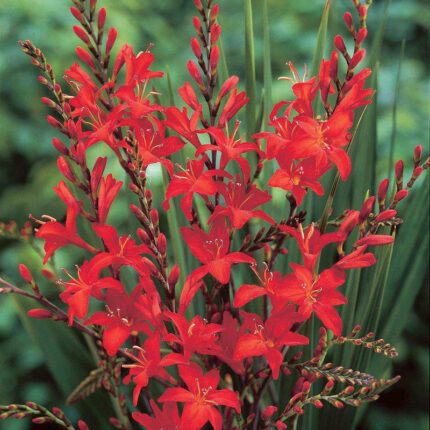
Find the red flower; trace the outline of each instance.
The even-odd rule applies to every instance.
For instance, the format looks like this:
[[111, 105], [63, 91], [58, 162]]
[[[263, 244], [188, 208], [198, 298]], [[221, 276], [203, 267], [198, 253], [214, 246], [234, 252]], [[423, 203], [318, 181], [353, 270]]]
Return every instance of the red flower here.
[[276, 157], [281, 169], [276, 170], [274, 174], [269, 180], [268, 185], [272, 187], [277, 187], [292, 192], [299, 206], [300, 206], [303, 198], [306, 194], [308, 188], [310, 188], [318, 195], [324, 195], [324, 190], [318, 180], [331, 166], [327, 163], [319, 164], [316, 157], [308, 158], [296, 164], [289, 156], [288, 151], [281, 151]]
[[248, 161], [240, 156], [243, 154], [252, 151], [260, 152], [257, 143], [242, 142], [242, 137], [235, 139], [240, 123], [239, 121], [238, 121], [231, 135], [227, 134], [224, 134], [223, 130], [218, 128], [212, 127], [200, 131], [203, 133], [207, 133], [214, 138], [216, 144], [209, 144], [200, 146], [196, 152], [196, 157], [207, 151], [221, 151], [220, 169], [224, 170], [229, 161], [234, 160], [238, 163], [243, 173], [245, 182], [248, 182], [250, 169]]
[[[138, 156], [142, 161], [142, 167], [144, 170], [148, 166], [155, 163], [160, 163], [166, 168], [171, 176], [173, 173], [173, 165], [171, 161], [166, 158], [168, 156], [182, 148], [186, 144], [179, 137], [175, 136], [166, 137], [162, 123], [154, 118], [150, 120], [146, 119], [140, 120], [134, 120], [130, 122], [134, 129], [134, 133], [138, 148]], [[156, 128], [152, 125], [151, 121], [155, 124]]]
[[170, 206], [169, 200], [174, 197], [182, 194], [186, 194], [181, 201], [181, 208], [188, 220], [192, 221], [192, 215], [191, 211], [193, 195], [196, 194], [203, 196], [215, 195], [217, 192], [216, 182], [212, 179], [214, 176], [225, 177], [231, 177], [228, 173], [218, 169], [204, 171], [204, 160], [187, 160], [187, 168], [175, 174], [172, 179], [167, 188], [166, 194], [166, 198], [163, 203], [163, 209], [168, 210]]
[[245, 185], [241, 180], [238, 174], [235, 182], [222, 183], [218, 183], [218, 191], [224, 198], [226, 207], [218, 205], [209, 219], [208, 224], [212, 223], [216, 219], [221, 216], [228, 216], [231, 224], [235, 229], [241, 229], [251, 218], [256, 217], [264, 220], [272, 224], [276, 222], [262, 210], [252, 210], [256, 207], [266, 203], [272, 199], [267, 191], [262, 191], [254, 185]]
[[312, 222], [304, 232], [301, 224], [298, 225], [298, 230], [285, 225], [280, 225], [281, 230], [289, 234], [295, 238], [304, 259], [304, 264], [312, 271], [323, 248], [333, 242], [341, 242], [345, 240], [346, 236], [342, 231], [330, 233], [325, 233], [321, 235], [318, 229]]
[[135, 346], [134, 347], [137, 351], [137, 356], [133, 355], [129, 355], [134, 361], [136, 363], [123, 365], [124, 368], [128, 368], [129, 372], [128, 376], [124, 378], [124, 383], [128, 384], [131, 379], [136, 386], [133, 391], [133, 403], [135, 407], [142, 388], [146, 387], [150, 378], [153, 376], [157, 376], [162, 379], [169, 381], [173, 383], [174, 380], [160, 364], [160, 339], [159, 334], [155, 333], [144, 342], [143, 348]]
[[183, 348], [183, 356], [173, 353], [166, 356], [163, 360], [163, 365], [168, 365], [187, 362], [194, 352], [213, 355], [221, 349], [217, 343], [218, 339], [217, 334], [225, 329], [218, 324], [208, 323], [197, 315], [189, 322], [182, 315], [171, 312], [167, 312], [166, 316], [171, 319], [177, 329], [179, 337], [171, 333], [164, 336], [163, 341], [179, 343]]
[[158, 77], [162, 77], [164, 74], [163, 72], [153, 71], [149, 70], [149, 66], [150, 67], [154, 60], [154, 55], [147, 51], [145, 52], [140, 52], [136, 57], [134, 54], [131, 45], [126, 45], [124, 50], [122, 52], [126, 67], [125, 85], [137, 86], [142, 84], [145, 81]]
[[288, 152], [291, 158], [296, 159], [314, 156], [318, 156], [318, 161], [326, 162], [328, 159], [336, 165], [343, 180], [346, 180], [351, 170], [351, 162], [349, 156], [342, 148], [348, 144], [350, 137], [348, 132], [353, 123], [353, 116], [351, 111], [336, 110], [334, 114], [326, 121], [318, 121], [308, 116], [300, 115], [294, 118], [294, 122], [297, 126], [291, 140], [285, 148]]
[[222, 327], [225, 329], [220, 333], [219, 342], [221, 349], [216, 355], [223, 361], [237, 374], [243, 374], [244, 370], [242, 359], [235, 360], [233, 356], [238, 340], [244, 333], [246, 329], [244, 325], [240, 325], [237, 319], [233, 318], [230, 312], [224, 311], [223, 316]]
[[193, 113], [190, 119], [188, 117], [188, 113], [186, 107], [181, 111], [177, 108], [172, 106], [167, 108], [165, 113], [166, 117], [164, 124], [169, 127], [183, 137], [189, 141], [193, 146], [197, 148], [201, 145], [196, 133], [198, 123], [202, 109], [201, 104], [198, 109]]
[[148, 430], [157, 430], [164, 429], [168, 430], [172, 429], [173, 430], [180, 429], [180, 419], [177, 408], [176, 403], [170, 402], [165, 403], [162, 412], [154, 401], [150, 398], [150, 403], [154, 416], [152, 416], [138, 412], [133, 412], [132, 416], [135, 421], [141, 424]]
[[218, 127], [222, 128], [226, 126], [226, 125], [233, 117], [249, 100], [249, 99], [246, 95], [245, 91], [238, 93], [236, 88], [231, 93], [226, 102], [222, 110], [221, 114], [219, 118]]
[[181, 227], [180, 231], [191, 252], [204, 265], [193, 272], [196, 279], [200, 279], [208, 273], [215, 277], [218, 281], [224, 284], [228, 283], [230, 279], [230, 275], [231, 265], [237, 263], [255, 263], [254, 259], [241, 252], [236, 252], [230, 253], [229, 248], [230, 242], [224, 219], [218, 218], [213, 224], [209, 234], [194, 225], [193, 228]]
[[254, 267], [252, 268], [261, 283], [261, 286], [253, 284], [245, 284], [240, 286], [234, 297], [233, 306], [237, 308], [245, 306], [249, 302], [254, 299], [266, 295], [269, 297], [271, 302], [274, 307], [279, 308], [286, 304], [285, 294], [284, 294], [286, 287], [288, 284], [288, 278], [292, 275], [288, 275], [281, 277], [280, 271], [270, 272], [266, 266], [263, 270], [261, 276]]
[[40, 227], [35, 236], [45, 241], [44, 247], [45, 253], [43, 264], [46, 264], [49, 259], [57, 249], [72, 244], [87, 250], [96, 254], [97, 249], [92, 246], [79, 237], [76, 231], [76, 217], [80, 212], [81, 202], [77, 202], [63, 181], [60, 181], [57, 187], [54, 187], [54, 190], [67, 206], [67, 211], [66, 224], [64, 225], [54, 220], [46, 222]]
[[99, 254], [89, 262], [85, 261], [80, 268], [77, 266], [77, 279], [73, 277], [70, 273], [63, 269], [72, 280], [65, 283], [65, 291], [60, 294], [61, 300], [69, 305], [68, 313], [69, 317], [69, 325], [73, 325], [73, 320], [75, 315], [82, 320], [87, 314], [90, 295], [102, 301], [104, 297], [101, 293], [101, 288], [111, 288], [119, 291], [123, 291], [123, 286], [120, 281], [109, 277], [99, 279], [101, 270], [112, 263], [112, 259], [109, 255]]
[[101, 178], [99, 191], [98, 194], [98, 220], [100, 224], [105, 224], [112, 204], [116, 197], [123, 183], [122, 181], [118, 181], [110, 174], [105, 178]]
[[142, 259], [141, 255], [145, 253], [149, 254], [153, 254], [149, 248], [144, 244], [137, 245], [130, 235], [126, 236], [126, 235], [119, 237], [116, 229], [112, 226], [93, 223], [92, 225], [97, 234], [102, 240], [108, 251], [100, 254], [110, 256], [112, 265], [115, 272], [117, 272], [121, 266], [133, 266], [143, 272], [145, 271], [145, 265]]
[[284, 357], [279, 348], [285, 345], [299, 345], [308, 344], [309, 340], [304, 336], [290, 331], [290, 329], [295, 322], [304, 320], [297, 312], [294, 312], [294, 306], [286, 306], [281, 313], [272, 314], [264, 323], [258, 315], [240, 311], [241, 316], [244, 318], [244, 324], [251, 333], [247, 333], [241, 336], [237, 343], [233, 357], [236, 360], [242, 359], [248, 357], [264, 355], [272, 371], [273, 378], [276, 380], [279, 375], [279, 370]]
[[178, 365], [180, 378], [185, 382], [188, 389], [178, 387], [174, 388], [168, 388], [165, 392], [159, 399], [160, 402], [184, 402], [185, 404], [181, 419], [182, 427], [188, 430], [199, 430], [209, 421], [215, 430], [221, 430], [223, 420], [221, 415], [215, 406], [222, 405], [233, 408], [240, 414], [240, 407], [239, 398], [237, 393], [227, 389], [217, 390], [220, 377], [218, 370], [213, 369], [204, 375], [200, 367], [194, 363], [190, 365]]
[[376, 263], [376, 259], [372, 253], [364, 253], [367, 248], [367, 244], [359, 247], [354, 251], [344, 257], [336, 263], [335, 267], [342, 270], [359, 268], [368, 267]]
[[109, 355], [113, 356], [130, 335], [136, 335], [140, 332], [151, 334], [148, 326], [147, 321], [140, 308], [137, 306], [139, 297], [141, 294], [142, 287], [140, 283], [128, 297], [126, 291], [121, 291], [109, 290], [106, 295], [106, 308], [107, 312], [100, 311], [95, 313], [85, 321], [86, 325], [92, 324], [99, 325], [104, 327], [103, 336], [103, 345]]
[[335, 289], [343, 284], [346, 278], [345, 272], [331, 268], [323, 271], [320, 275], [316, 276], [306, 267], [291, 263], [294, 274], [287, 291], [287, 298], [293, 303], [299, 305], [299, 311], [307, 320], [313, 311], [327, 328], [333, 332], [336, 336], [340, 336], [342, 331], [342, 321], [339, 315], [333, 306], [346, 304], [348, 299]]

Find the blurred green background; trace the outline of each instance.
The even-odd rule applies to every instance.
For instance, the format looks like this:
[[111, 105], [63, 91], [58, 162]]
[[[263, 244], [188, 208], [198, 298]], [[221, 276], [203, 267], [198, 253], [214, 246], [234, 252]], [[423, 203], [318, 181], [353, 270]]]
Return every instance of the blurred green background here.
[[[68, 10], [71, 2], [64, 0], [2, 0], [0, 4], [0, 220], [6, 222], [13, 219], [21, 226], [31, 213], [37, 217], [45, 213], [60, 217], [65, 209], [51, 190], [60, 178], [56, 168], [56, 153], [50, 142], [55, 133], [45, 120], [48, 111], [39, 98], [47, 94], [37, 81], [37, 72], [17, 44], [17, 40], [30, 39], [43, 50], [60, 81], [64, 69], [77, 60], [73, 50], [79, 41], [70, 28], [75, 22]], [[429, 43], [430, 5], [425, 0], [393, 1], [389, 6], [379, 69], [378, 102], [378, 148], [377, 175], [380, 180], [387, 176], [390, 142], [393, 138], [393, 106], [402, 40], [406, 43], [399, 84], [395, 139], [395, 160], [403, 158], [409, 166], [414, 145], [422, 144], [428, 154]], [[193, 33], [191, 22], [194, 11], [192, 0], [160, 0], [156, 2], [137, 0], [98, 0], [108, 11], [108, 24], [118, 28], [120, 43], [131, 43], [136, 51], [145, 50], [149, 43], [154, 43], [155, 70], [165, 70], [167, 64], [171, 72], [174, 90], [188, 79], [185, 66], [192, 53], [188, 42]], [[407, 429], [424, 430], [428, 428], [428, 301], [427, 276], [399, 342], [399, 358], [395, 360], [394, 372], [402, 375], [404, 379], [367, 410], [360, 425], [362, 429], [383, 430]], [[25, 330], [11, 298], [0, 296], [0, 404], [30, 400], [50, 406], [61, 405], [62, 394], [44, 364], [44, 358]], [[289, 85], [275, 78], [290, 74], [284, 63], [291, 60], [302, 71], [304, 62], [310, 64], [324, 1], [269, 0], [274, 103], [289, 96]], [[219, 20], [223, 28], [222, 39], [230, 74], [238, 74], [244, 87], [244, 21], [242, 0], [220, 0], [221, 11]], [[24, 261], [32, 268], [40, 267], [40, 259], [34, 251], [18, 242], [0, 238], [0, 271], [19, 283], [17, 265]], [[263, 42], [261, 0], [253, 0], [257, 77], [261, 91]], [[343, 35], [342, 11], [352, 9], [349, 0], [338, 0], [332, 3], [329, 25], [329, 37], [341, 31]], [[383, 16], [385, 1], [376, 0], [370, 9], [368, 26], [370, 41]], [[113, 214], [114, 223], [126, 225], [125, 197], [121, 195]], [[10, 420], [0, 424], [0, 429], [20, 430], [33, 428], [30, 421]], [[57, 262], [58, 267], [71, 267], [75, 255], [60, 253]]]

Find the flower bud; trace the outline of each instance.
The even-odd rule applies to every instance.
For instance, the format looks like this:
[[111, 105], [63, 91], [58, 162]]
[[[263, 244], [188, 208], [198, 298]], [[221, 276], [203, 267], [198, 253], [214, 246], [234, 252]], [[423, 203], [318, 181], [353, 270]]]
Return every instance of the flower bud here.
[[107, 40], [105, 49], [106, 55], [108, 55], [112, 49], [117, 37], [117, 30], [113, 27], [111, 27], [108, 32]]
[[287, 429], [287, 425], [281, 421], [280, 422], [279, 420], [275, 422], [275, 426], [277, 429], [278, 430], [283, 430]]
[[76, 19], [81, 23], [84, 21], [83, 16], [79, 10], [75, 7], [72, 7], [71, 6], [70, 11], [75, 18]]
[[210, 16], [211, 21], [215, 21], [218, 16], [219, 12], [219, 5], [217, 4], [215, 4], [212, 8]]
[[359, 225], [362, 225], [368, 218], [374, 206], [375, 201], [375, 197], [371, 195], [364, 203], [361, 209], [359, 216], [359, 222], [358, 220]]
[[396, 202], [396, 203], [404, 199], [408, 195], [408, 191], [405, 189], [398, 191], [394, 197], [394, 202]]
[[320, 408], [319, 409], [323, 407], [323, 403], [318, 399], [316, 399], [317, 400], [314, 400], [313, 404], [316, 408]]
[[42, 268], [41, 271], [42, 276], [43, 276], [48, 280], [51, 282], [55, 283], [57, 281], [57, 277], [54, 273], [49, 270], [45, 268]]
[[202, 53], [200, 44], [198, 40], [194, 37], [192, 39], [191, 37], [191, 42], [190, 42], [193, 52], [197, 59], [201, 59], [202, 57]]
[[198, 35], [202, 34], [202, 26], [200, 20], [197, 16], [195, 16], [192, 21], [195, 29], [198, 34]]
[[365, 20], [367, 17], [367, 7], [365, 6], [360, 6], [358, 9], [359, 15], [361, 20]]
[[79, 58], [91, 68], [96, 70], [96, 66], [92, 58], [88, 52], [83, 48], [78, 46], [79, 47], [76, 47], [75, 51]]
[[366, 28], [361, 28], [358, 32], [356, 38], [356, 42], [359, 46], [362, 43], [367, 36], [368, 31], [367, 30]]
[[391, 219], [395, 217], [397, 213], [398, 212], [392, 209], [388, 209], [386, 210], [381, 212], [375, 218], [375, 222], [382, 222]]
[[19, 267], [19, 271], [22, 277], [25, 281], [26, 282], [30, 284], [33, 283], [33, 279], [32, 275], [30, 271], [24, 264], [20, 264]]
[[224, 97], [237, 85], [239, 81], [238, 77], [233, 75], [226, 80], [222, 86], [219, 92], [217, 99], [217, 101], [222, 99]]
[[336, 50], [333, 50], [331, 55], [330, 62], [330, 66], [329, 75], [332, 80], [333, 80], [337, 79], [338, 75], [338, 54]]
[[89, 428], [87, 424], [84, 421], [80, 420], [78, 422], [78, 426], [79, 430], [89, 430]]
[[354, 210], [350, 210], [340, 226], [339, 230], [339, 234], [344, 235], [346, 239], [350, 234], [357, 224], [358, 224], [359, 212]]
[[203, 9], [203, 7], [201, 1], [201, 0], [193, 0], [194, 2], [195, 7], [200, 11], [204, 10]]
[[189, 73], [192, 78], [198, 85], [201, 89], [205, 89], [205, 88], [200, 72], [196, 63], [190, 60], [187, 64], [187, 68]]
[[350, 32], [353, 28], [353, 20], [352, 16], [350, 12], [345, 12], [344, 17], [343, 15], [344, 21], [349, 31], [350, 29]]
[[56, 107], [56, 103], [52, 100], [46, 97], [42, 97], [41, 100], [42, 103], [51, 108], [55, 108]]
[[215, 23], [212, 28], [212, 30], [210, 36], [210, 42], [212, 45], [216, 44], [220, 36], [221, 31], [221, 27], [220, 25]]
[[344, 55], [347, 53], [346, 47], [342, 37], [340, 35], [336, 35], [334, 39], [334, 43], [337, 49]]
[[97, 24], [99, 33], [103, 28], [105, 23], [106, 17], [106, 9], [103, 7], [99, 10], [98, 15]]
[[73, 28], [74, 33], [86, 44], [88, 45], [90, 44], [90, 40], [85, 30], [80, 27], [76, 25], [74, 25]]
[[37, 308], [36, 309], [32, 309], [27, 312], [27, 315], [33, 318], [40, 319], [50, 319], [55, 316], [53, 313], [45, 309], [41, 309]]
[[388, 244], [394, 242], [394, 237], [389, 235], [370, 235], [358, 240], [356, 243], [357, 246], [367, 245], [370, 246], [380, 246]]
[[378, 201], [380, 210], [384, 208], [385, 206], [385, 202], [388, 190], [389, 184], [389, 179], [385, 178], [387, 179], [382, 180], [379, 186], [378, 193]]
[[214, 75], [216, 71], [220, 55], [219, 48], [218, 46], [214, 46], [211, 52], [210, 57], [210, 62], [211, 74]]
[[261, 416], [263, 421], [269, 421], [273, 414], [277, 412], [278, 408], [274, 406], [267, 406], [264, 410]]
[[70, 182], [74, 183], [78, 182], [73, 172], [67, 162], [64, 158], [63, 156], [59, 156], [57, 160], [57, 166], [60, 171]]
[[366, 52], [365, 49], [360, 49], [354, 54], [350, 61], [348, 65], [349, 70], [353, 70], [362, 60], [364, 57]]
[[402, 160], [399, 160], [396, 164], [395, 166], [396, 182], [398, 185], [402, 183], [403, 180], [404, 164]]
[[178, 264], [175, 264], [171, 270], [169, 275], [168, 278], [168, 282], [171, 289], [175, 289], [174, 288], [178, 281], [180, 276], [180, 268]]
[[138, 228], [136, 231], [138, 237], [143, 243], [148, 245], [151, 241], [148, 235], [142, 228]]
[[63, 127], [61, 123], [56, 119], [53, 116], [49, 115], [47, 117], [47, 122], [53, 127], [61, 131], [63, 130]]
[[167, 243], [166, 236], [162, 233], [160, 233], [157, 238], [157, 247], [161, 254], [165, 254], [167, 250]]
[[423, 146], [419, 145], [415, 147], [413, 160], [414, 162], [414, 167], [417, 167], [419, 164], [421, 160], [422, 154], [422, 147]]

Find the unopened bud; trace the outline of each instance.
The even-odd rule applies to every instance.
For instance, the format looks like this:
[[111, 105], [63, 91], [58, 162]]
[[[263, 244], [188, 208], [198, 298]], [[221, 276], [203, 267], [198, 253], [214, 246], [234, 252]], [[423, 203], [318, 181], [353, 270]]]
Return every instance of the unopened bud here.
[[165, 255], [167, 248], [167, 243], [166, 236], [162, 233], [160, 233], [157, 238], [157, 247], [161, 254]]
[[403, 180], [404, 164], [402, 160], [400, 160], [395, 164], [396, 183], [401, 186], [399, 187], [402, 188], [402, 186], [401, 185]]
[[201, 47], [199, 42], [195, 37], [191, 38], [191, 47], [193, 51], [193, 52], [197, 59], [201, 59], [202, 58], [202, 54]]
[[364, 57], [366, 52], [365, 49], [361, 49], [355, 53], [351, 59], [348, 65], [349, 69], [352, 70], [362, 61]]
[[60, 156], [59, 156], [57, 160], [57, 166], [60, 171], [70, 182], [74, 183], [78, 182], [74, 174], [64, 157]]
[[357, 35], [356, 40], [356, 42], [359, 46], [364, 40], [367, 36], [367, 32], [368, 33], [366, 28], [362, 28], [358, 31]]
[[408, 195], [408, 191], [405, 189], [398, 191], [394, 197], [394, 200], [396, 203], [404, 199]]
[[287, 425], [281, 421], [280, 422], [279, 420], [275, 422], [275, 426], [277, 429], [278, 430], [283, 430], [287, 429]]
[[350, 32], [353, 28], [353, 21], [352, 16], [350, 12], [345, 12], [344, 17], [343, 15], [344, 21], [349, 31], [350, 29]]
[[105, 23], [106, 17], [106, 9], [103, 7], [99, 10], [98, 15], [97, 24], [99, 33], [103, 28]]
[[91, 68], [96, 70], [96, 66], [92, 58], [88, 52], [83, 48], [78, 46], [79, 47], [76, 47], [75, 51], [79, 58]]
[[84, 29], [83, 29], [79, 26], [76, 25], [72, 27], [74, 32], [85, 44], [90, 45], [90, 40], [87, 34]]
[[397, 213], [398, 212], [392, 209], [387, 209], [387, 210], [380, 212], [375, 218], [375, 222], [377, 222], [377, 223], [389, 220], [395, 217]]
[[55, 316], [53, 313], [45, 309], [40, 309], [36, 308], [38, 309], [32, 309], [27, 312], [27, 315], [31, 317], [31, 318], [42, 319], [50, 319]]
[[152, 222], [156, 227], [159, 223], [159, 216], [158, 212], [154, 207], [150, 212], [150, 217]]
[[210, 41], [212, 45], [215, 45], [217, 42], [220, 36], [221, 32], [221, 27], [219, 24], [215, 23], [212, 28], [212, 30], [210, 36]]
[[362, 225], [368, 218], [374, 206], [375, 201], [375, 197], [371, 196], [365, 201], [361, 209], [359, 216], [359, 222], [358, 220], [359, 225]]
[[220, 55], [219, 49], [218, 46], [214, 46], [212, 50], [210, 56], [210, 62], [211, 74], [214, 75], [216, 71]]
[[378, 193], [378, 201], [380, 210], [384, 208], [385, 206], [385, 202], [388, 190], [389, 184], [389, 180], [387, 179], [383, 179], [385, 180], [382, 180], [379, 186]]
[[267, 406], [264, 410], [261, 416], [263, 421], [269, 421], [273, 414], [277, 412], [278, 408], [274, 406]]
[[200, 72], [196, 63], [190, 60], [187, 64], [187, 68], [189, 73], [192, 78], [198, 85], [201, 89], [205, 89], [205, 88]]
[[195, 29], [198, 34], [202, 34], [202, 26], [199, 18], [195, 16], [192, 21]]
[[54, 101], [46, 97], [42, 97], [41, 100], [42, 103], [51, 108], [55, 108], [57, 105]]
[[142, 228], [138, 228], [136, 231], [136, 233], [138, 237], [144, 244], [148, 244], [151, 242], [149, 237], [148, 235]]
[[53, 127], [61, 131], [63, 130], [63, 127], [61, 123], [53, 117], [49, 115], [47, 117], [47, 122]]
[[33, 279], [32, 275], [30, 271], [24, 264], [20, 264], [19, 267], [19, 271], [22, 277], [25, 281], [26, 282], [30, 284], [33, 283]]
[[111, 27], [108, 32], [107, 40], [106, 45], [106, 55], [108, 55], [112, 49], [117, 37], [117, 31], [115, 28]]
[[422, 154], [422, 147], [423, 146], [419, 145], [415, 147], [413, 160], [414, 162], [414, 167], [417, 167], [419, 164], [421, 160]]
[[76, 19], [80, 22], [82, 23], [84, 21], [83, 16], [79, 10], [75, 7], [71, 7], [70, 10], [70, 11], [75, 18]]
[[42, 276], [43, 276], [48, 280], [51, 282], [55, 283], [56, 282], [58, 278], [57, 277], [54, 273], [49, 270], [45, 268], [42, 268], [41, 271]]
[[80, 420], [78, 422], [78, 426], [79, 430], [89, 430], [89, 428], [87, 424], [84, 421]]
[[319, 400], [317, 399], [313, 401], [313, 405], [317, 408], [319, 408], [319, 409], [323, 407], [323, 403]]
[[347, 53], [346, 47], [342, 37], [340, 35], [336, 35], [334, 39], [334, 43], [337, 49], [344, 55]]

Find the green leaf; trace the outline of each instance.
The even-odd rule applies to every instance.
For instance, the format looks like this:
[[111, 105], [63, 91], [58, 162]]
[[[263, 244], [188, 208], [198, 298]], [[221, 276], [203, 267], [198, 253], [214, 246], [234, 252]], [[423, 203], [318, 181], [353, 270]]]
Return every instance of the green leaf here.
[[254, 42], [252, 8], [252, 0], [244, 0], [245, 16], [245, 76], [246, 92], [249, 100], [246, 106], [246, 137], [248, 141], [255, 132], [256, 112], [256, 82], [255, 61]]
[[271, 110], [272, 104], [272, 73], [271, 64], [270, 33], [267, 0], [263, 0], [263, 37], [264, 41], [263, 64], [263, 70], [264, 92], [263, 96], [264, 104], [264, 111], [262, 129], [266, 129], [266, 124], [269, 119], [269, 115]]

